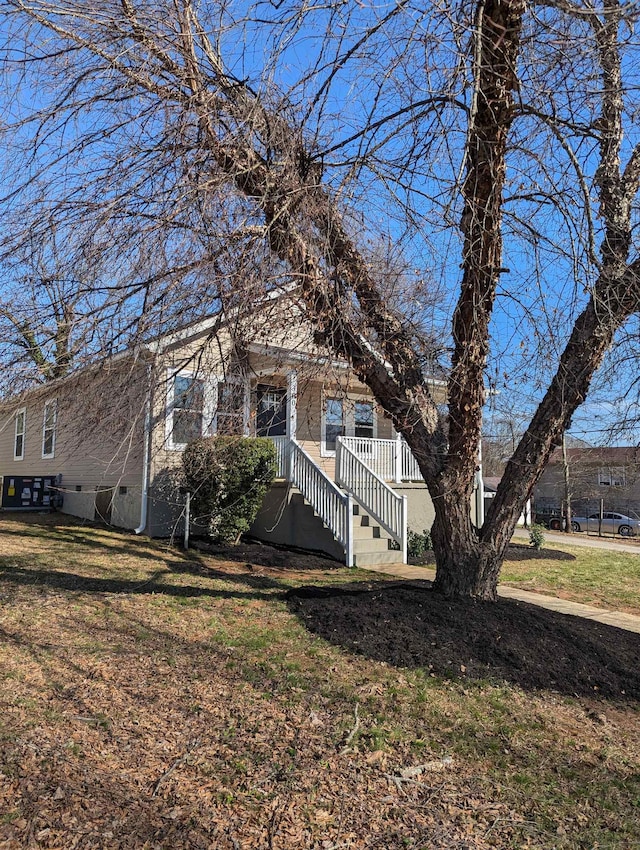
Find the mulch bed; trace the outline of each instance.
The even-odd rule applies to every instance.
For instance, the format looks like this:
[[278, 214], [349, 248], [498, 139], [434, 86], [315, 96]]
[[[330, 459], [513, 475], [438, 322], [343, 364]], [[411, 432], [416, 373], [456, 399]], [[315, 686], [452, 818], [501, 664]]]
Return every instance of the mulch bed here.
[[[561, 561], [575, 561], [577, 556], [557, 549], [544, 549], [537, 550], [525, 543], [513, 543], [508, 544], [505, 560], [512, 561], [548, 560]], [[418, 557], [409, 557], [409, 564], [424, 566], [435, 568], [435, 557], [433, 551], [429, 551]]]
[[281, 570], [292, 570], [299, 571], [301, 567], [301, 558], [305, 559], [302, 566], [305, 571], [322, 571], [342, 569], [344, 564], [321, 552], [313, 553], [306, 550], [298, 550], [292, 547], [280, 547], [245, 538], [237, 545], [226, 545], [199, 538], [191, 539], [192, 548], [220, 559], [255, 566], [261, 566]]
[[448, 600], [433, 591], [430, 581], [410, 582], [375, 582], [358, 585], [323, 587], [308, 586], [291, 590], [287, 595], [289, 605], [308, 629], [334, 644], [372, 659], [403, 667], [423, 667], [435, 674], [461, 679], [484, 679], [508, 681], [527, 689], [549, 689], [566, 694], [630, 701], [640, 699], [640, 635], [577, 617], [562, 614], [517, 601], [502, 599], [495, 603]]

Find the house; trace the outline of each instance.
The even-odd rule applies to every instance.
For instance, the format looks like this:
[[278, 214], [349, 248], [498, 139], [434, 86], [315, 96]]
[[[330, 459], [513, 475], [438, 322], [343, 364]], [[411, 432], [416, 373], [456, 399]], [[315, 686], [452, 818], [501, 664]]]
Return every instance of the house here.
[[567, 485], [573, 513], [589, 515], [599, 511], [601, 499], [605, 510], [619, 512], [629, 516], [629, 512], [640, 514], [640, 449], [633, 447], [573, 447], [566, 450], [567, 463], [565, 468], [561, 449], [555, 450], [534, 491], [535, 510], [539, 513], [560, 512], [567, 498]]
[[[491, 502], [495, 497], [499, 484], [501, 480], [501, 476], [485, 476], [483, 478], [483, 488], [484, 510], [485, 514], [489, 510]], [[522, 512], [517, 522], [518, 526], [530, 527], [532, 523], [532, 510], [531, 499], [528, 499]]]
[[[23, 507], [36, 505], [35, 479], [54, 478], [62, 510], [75, 516], [96, 519], [157, 537], [181, 532], [184, 522], [184, 496], [180, 491], [181, 454], [189, 440], [201, 435], [230, 434], [271, 437], [277, 447], [278, 475], [250, 532], [259, 539], [328, 553], [352, 566], [406, 560], [407, 529], [429, 529], [434, 518], [433, 506], [415, 460], [365, 386], [358, 381], [347, 363], [318, 348], [309, 325], [292, 297], [268, 298], [250, 313], [237, 310], [189, 325], [100, 365], [36, 389], [0, 405], [0, 469], [6, 494], [12, 481], [13, 504], [24, 496]], [[433, 393], [443, 401], [445, 383], [433, 380]]]

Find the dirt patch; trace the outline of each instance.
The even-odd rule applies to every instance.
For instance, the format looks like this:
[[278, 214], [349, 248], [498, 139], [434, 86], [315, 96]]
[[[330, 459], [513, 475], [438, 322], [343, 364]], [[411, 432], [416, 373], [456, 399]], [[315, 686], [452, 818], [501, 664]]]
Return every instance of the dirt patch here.
[[625, 700], [640, 700], [640, 635], [576, 617], [561, 614], [517, 601], [502, 599], [495, 603], [449, 601], [433, 591], [430, 582], [392, 583], [377, 582], [359, 586], [327, 587], [302, 587], [288, 592], [289, 605], [309, 630], [336, 644], [372, 659], [403, 667], [424, 667], [435, 674], [460, 679], [470, 678], [507, 681], [528, 689], [549, 689], [566, 694]]

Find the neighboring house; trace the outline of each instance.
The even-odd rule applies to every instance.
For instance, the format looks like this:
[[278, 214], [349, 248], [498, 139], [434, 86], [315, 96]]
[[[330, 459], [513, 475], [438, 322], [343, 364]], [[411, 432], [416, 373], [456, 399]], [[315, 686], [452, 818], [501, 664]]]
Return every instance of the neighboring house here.
[[[41, 387], [0, 405], [0, 474], [26, 495], [35, 477], [56, 476], [63, 511], [76, 516], [97, 519], [153, 536], [168, 536], [183, 530], [185, 497], [180, 493], [181, 454], [189, 440], [201, 435], [228, 434], [271, 437], [277, 445], [278, 475], [251, 530], [258, 539], [329, 553], [349, 564], [362, 565], [406, 559], [407, 527], [420, 532], [432, 524], [433, 506], [414, 459], [364, 385], [357, 380], [348, 365], [317, 348], [310, 328], [292, 299], [267, 299], [250, 317], [238, 313], [193, 324], [102, 365]], [[443, 401], [445, 383], [433, 380], [433, 393]], [[470, 506], [481, 519], [481, 506]]]
[[[491, 502], [495, 496], [502, 476], [483, 476], [483, 483], [484, 513], [486, 514], [490, 506]], [[532, 512], [531, 499], [528, 499], [525, 505], [525, 507], [518, 520], [517, 525], [528, 527], [532, 524]]]
[[[606, 510], [627, 514], [631, 511], [640, 514], [640, 449], [633, 447], [581, 447], [567, 449], [568, 487], [574, 515], [584, 512], [591, 513], [598, 511], [601, 499]], [[557, 449], [551, 457], [547, 467], [534, 491], [535, 506], [537, 511], [561, 510], [566, 499], [565, 471], [561, 449]]]

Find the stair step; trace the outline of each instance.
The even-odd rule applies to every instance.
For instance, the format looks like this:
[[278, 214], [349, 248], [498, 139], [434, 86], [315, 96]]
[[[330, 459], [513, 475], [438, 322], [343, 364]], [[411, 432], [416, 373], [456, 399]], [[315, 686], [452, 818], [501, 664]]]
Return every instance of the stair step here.
[[[364, 567], [385, 564], [394, 564], [403, 562], [400, 550], [389, 548], [391, 538], [359, 504], [353, 503], [353, 544], [354, 566]], [[322, 522], [310, 504], [297, 489], [291, 495], [291, 500], [306, 505], [318, 518]]]
[[353, 534], [354, 540], [363, 539], [379, 539], [383, 536], [380, 526], [374, 525], [353, 525]]
[[364, 568], [371, 566], [382, 564], [398, 564], [402, 562], [401, 552], [397, 550], [389, 550], [385, 552], [378, 552], [354, 553], [354, 566]]
[[366, 539], [354, 539], [353, 544], [353, 548], [355, 553], [382, 552], [390, 551], [389, 544], [389, 538], [370, 538]]

